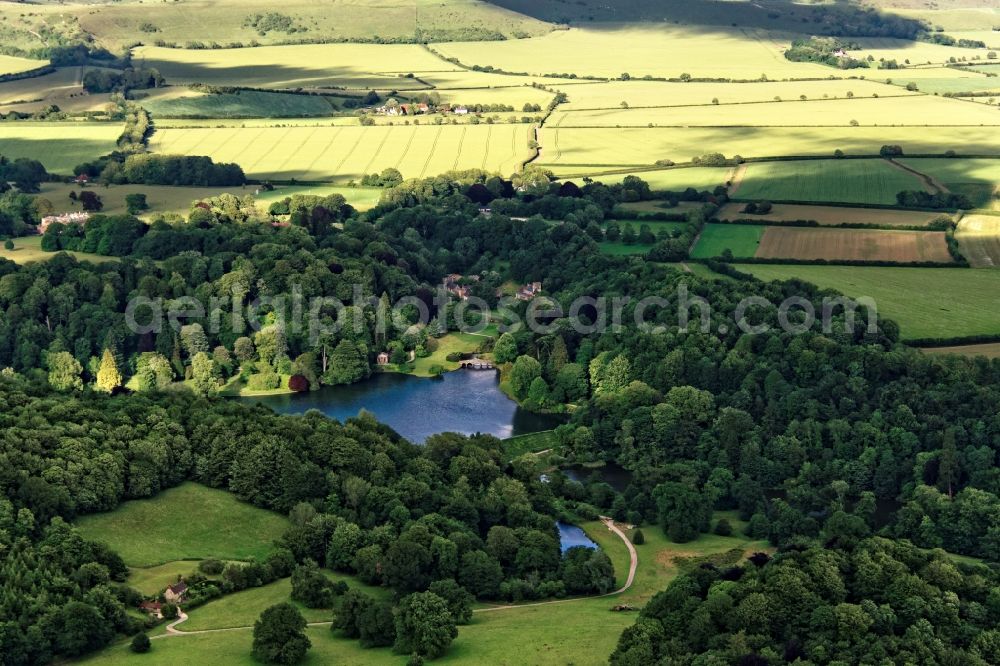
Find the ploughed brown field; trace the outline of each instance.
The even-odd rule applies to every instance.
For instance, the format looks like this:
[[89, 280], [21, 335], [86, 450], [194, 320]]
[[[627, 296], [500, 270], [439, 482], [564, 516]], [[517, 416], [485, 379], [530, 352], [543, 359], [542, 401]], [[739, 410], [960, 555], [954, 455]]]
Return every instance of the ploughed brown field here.
[[944, 232], [931, 232], [853, 229], [837, 229], [782, 227], [768, 227], [764, 233], [755, 257], [760, 258], [777, 258], [880, 261], [897, 262], [936, 262], [945, 263], [954, 261], [948, 251]]
[[774, 204], [771, 212], [765, 215], [759, 215], [743, 213], [744, 203], [727, 203], [717, 213], [718, 219], [726, 221], [748, 219], [758, 220], [762, 223], [805, 220], [812, 220], [823, 226], [834, 226], [844, 224], [861, 224], [877, 226], [926, 226], [936, 219], [950, 216], [944, 213], [915, 211], [869, 209], [871, 208], [789, 204]]

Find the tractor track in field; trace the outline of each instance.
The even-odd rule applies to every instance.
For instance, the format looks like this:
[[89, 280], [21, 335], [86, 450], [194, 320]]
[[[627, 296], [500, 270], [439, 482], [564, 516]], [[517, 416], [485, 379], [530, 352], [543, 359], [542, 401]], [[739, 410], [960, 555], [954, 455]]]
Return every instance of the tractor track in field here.
[[918, 177], [923, 184], [926, 191], [931, 194], [946, 194], [950, 193], [949, 188], [936, 178], [892, 159], [888, 157], [887, 161], [890, 165], [897, 169]]

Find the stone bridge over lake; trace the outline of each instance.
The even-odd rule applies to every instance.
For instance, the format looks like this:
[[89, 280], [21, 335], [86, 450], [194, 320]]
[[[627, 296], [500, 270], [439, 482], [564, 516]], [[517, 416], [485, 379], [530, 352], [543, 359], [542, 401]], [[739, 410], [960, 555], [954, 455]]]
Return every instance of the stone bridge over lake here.
[[490, 361], [483, 359], [474, 358], [460, 361], [460, 367], [473, 370], [491, 370], [495, 369], [494, 364]]

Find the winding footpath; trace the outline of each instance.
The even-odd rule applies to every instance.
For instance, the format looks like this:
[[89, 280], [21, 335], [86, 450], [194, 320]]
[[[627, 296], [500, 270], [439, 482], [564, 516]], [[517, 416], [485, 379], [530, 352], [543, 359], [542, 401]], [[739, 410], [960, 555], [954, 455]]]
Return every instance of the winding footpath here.
[[[633, 544], [610, 517], [600, 516], [601, 522], [624, 542], [629, 552], [630, 558], [630, 564], [626, 581], [622, 587], [614, 591], [599, 595], [524, 604], [514, 604], [475, 609], [473, 613], [482, 613], [511, 610], [523, 608], [578, 602], [619, 595], [627, 591], [633, 585], [638, 564], [638, 556]], [[178, 630], [177, 626], [188, 620], [188, 615], [178, 608], [179, 617], [165, 627], [165, 633], [150, 638], [154, 640], [175, 637], [238, 631], [253, 629], [252, 625], [224, 628], [189, 631]], [[330, 626], [332, 622], [321, 622], [307, 623], [308, 627]]]

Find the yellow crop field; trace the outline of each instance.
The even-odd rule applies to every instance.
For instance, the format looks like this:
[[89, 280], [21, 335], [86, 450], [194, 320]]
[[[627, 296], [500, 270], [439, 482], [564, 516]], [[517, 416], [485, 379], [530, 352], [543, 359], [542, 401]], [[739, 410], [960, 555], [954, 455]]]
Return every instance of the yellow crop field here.
[[[882, 59], [895, 60], [902, 66], [908, 60], [910, 64], [914, 65], [947, 63], [951, 57], [973, 59], [976, 55], [985, 60], [987, 56], [988, 49], [974, 49], [940, 45], [928, 42], [919, 42], [888, 38], [860, 38], [853, 41], [860, 43], [861, 49], [857, 51], [850, 51], [849, 56], [864, 59], [871, 55], [877, 61]], [[885, 70], [890, 76], [894, 70]]]
[[10, 159], [25, 157], [41, 161], [48, 171], [59, 174], [70, 174], [76, 165], [108, 153], [115, 148], [116, 140], [121, 133], [123, 127], [116, 123], [52, 122], [30, 122], [18, 121], [0, 123], [0, 154]]
[[33, 70], [48, 64], [44, 61], [5, 55], [0, 55], [0, 75], [13, 74]]
[[716, 99], [720, 105], [753, 102], [771, 102], [777, 97], [783, 100], [797, 100], [804, 94], [809, 100], [846, 98], [849, 92], [857, 98], [884, 95], [917, 94], [889, 86], [882, 82], [856, 79], [835, 79], [818, 81], [792, 81], [743, 83], [739, 84], [708, 82], [617, 81], [567, 87], [563, 90], [568, 96], [568, 102], [560, 106], [561, 111], [620, 108], [623, 101], [631, 107], [709, 105]]
[[647, 27], [611, 25], [599, 28], [574, 28], [535, 38], [494, 43], [487, 49], [477, 42], [458, 42], [435, 45], [436, 49], [448, 57], [456, 57], [466, 65], [491, 66], [509, 71], [536, 74], [560, 73], [617, 78], [626, 72], [633, 78], [640, 78], [646, 75], [671, 78], [687, 73], [694, 77], [758, 80], [764, 73], [771, 79], [824, 77], [841, 73], [819, 64], [790, 62], [783, 57], [783, 50], [790, 45], [791, 36], [768, 31], [731, 28], [716, 26], [693, 28], [663, 24]]
[[453, 169], [481, 168], [506, 174], [513, 173], [531, 154], [528, 143], [533, 130], [530, 125], [483, 125], [340, 127], [268, 127], [215, 129], [209, 128], [171, 128], [158, 130], [150, 144], [151, 151], [172, 154], [208, 155], [218, 162], [238, 162], [251, 177], [316, 181], [347, 181], [390, 167], [398, 168], [406, 178], [429, 176]]
[[561, 165], [600, 166], [650, 166], [658, 160], [667, 159], [685, 163], [695, 156], [713, 152], [747, 157], [832, 155], [838, 148], [847, 154], [876, 155], [883, 144], [899, 144], [909, 153], [941, 154], [948, 150], [978, 154], [1000, 154], [1000, 132], [990, 128], [975, 131], [960, 126], [956, 127], [705, 127], [675, 128], [546, 128], [541, 131], [543, 149], [540, 163], [554, 168]]
[[1000, 125], [1000, 113], [986, 106], [945, 98], [925, 95], [920, 96], [769, 102], [765, 103], [625, 109], [621, 108], [584, 111], [555, 111], [549, 123], [550, 127], [641, 127], [649, 125], [674, 127], [771, 126], [797, 127], [808, 126], [894, 125], [930, 126], [935, 125]]
[[1000, 217], [985, 215], [966, 215], [959, 223], [955, 233], [963, 253], [967, 258], [972, 266], [979, 268], [995, 268], [1000, 266]]
[[278, 88], [315, 88], [330, 87], [394, 89], [421, 88], [422, 84], [403, 75], [419, 70], [445, 70], [458, 68], [444, 62], [418, 45], [342, 44], [311, 44], [237, 49], [191, 50], [144, 46], [135, 50], [134, 61], [157, 68], [170, 83], [177, 84], [196, 82], [221, 85]]

